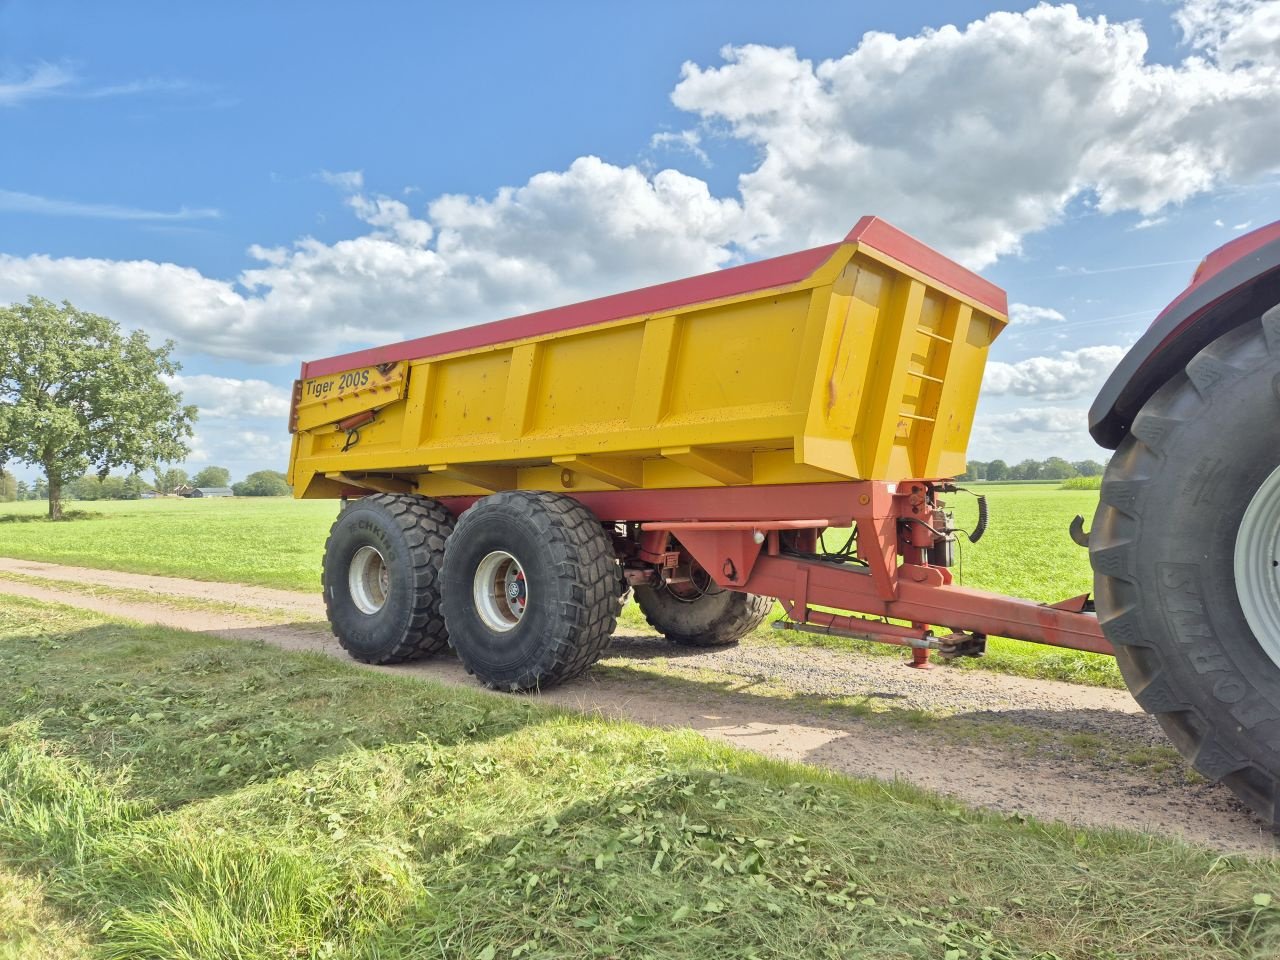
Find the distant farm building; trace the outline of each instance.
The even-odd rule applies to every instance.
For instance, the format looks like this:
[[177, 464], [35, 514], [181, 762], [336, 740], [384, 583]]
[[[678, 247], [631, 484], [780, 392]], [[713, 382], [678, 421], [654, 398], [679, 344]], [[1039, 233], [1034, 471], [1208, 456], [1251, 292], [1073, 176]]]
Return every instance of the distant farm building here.
[[227, 487], [201, 487], [199, 488], [193, 488], [188, 492], [182, 495], [188, 498], [230, 497], [234, 494], [231, 489]]

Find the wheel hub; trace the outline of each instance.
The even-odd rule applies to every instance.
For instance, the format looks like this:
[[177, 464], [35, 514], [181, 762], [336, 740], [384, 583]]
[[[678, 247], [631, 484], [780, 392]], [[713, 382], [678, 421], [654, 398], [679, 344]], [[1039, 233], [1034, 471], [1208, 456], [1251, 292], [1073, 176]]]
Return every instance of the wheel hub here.
[[373, 615], [380, 611], [385, 604], [390, 591], [389, 570], [381, 553], [372, 545], [366, 545], [359, 548], [353, 556], [349, 567], [348, 586], [351, 597], [357, 608], [366, 615]]
[[528, 604], [528, 588], [523, 568], [514, 556], [504, 551], [493, 551], [482, 559], [476, 569], [473, 582], [473, 598], [476, 610], [481, 620], [489, 629], [499, 632], [505, 632], [515, 628], [522, 619]]
[[1237, 533], [1234, 557], [1234, 570], [1237, 593], [1243, 614], [1259, 645], [1275, 664], [1280, 667], [1280, 467], [1265, 479], [1245, 510]]

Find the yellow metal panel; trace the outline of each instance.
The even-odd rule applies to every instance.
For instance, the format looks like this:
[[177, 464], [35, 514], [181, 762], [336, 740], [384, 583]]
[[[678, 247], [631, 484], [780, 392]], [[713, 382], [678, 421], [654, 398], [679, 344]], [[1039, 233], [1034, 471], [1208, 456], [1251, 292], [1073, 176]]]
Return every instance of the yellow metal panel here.
[[505, 393], [501, 435], [504, 440], [518, 439], [528, 431], [538, 400], [537, 390], [540, 376], [543, 344], [537, 341], [520, 344], [512, 349], [510, 369]]
[[[883, 303], [872, 349], [873, 360], [859, 422], [859, 437], [862, 448], [861, 463], [872, 478], [889, 475], [890, 455], [902, 429], [901, 407], [913, 343], [924, 302], [925, 287], [919, 281], [905, 276], [898, 278], [882, 298]], [[909, 469], [900, 475], [910, 475]]]
[[642, 343], [635, 373], [635, 386], [630, 415], [631, 426], [639, 428], [653, 427], [667, 413], [673, 372], [677, 355], [675, 340], [678, 318], [673, 315], [651, 318], [645, 323]]
[[437, 361], [432, 364], [435, 381], [432, 402], [426, 413], [428, 428], [423, 439], [427, 445], [438, 445], [445, 442], [478, 439], [498, 434], [505, 404], [511, 357], [511, 350], [472, 353]]
[[[329, 395], [298, 407], [300, 431], [294, 438], [289, 473], [298, 495], [333, 496], [347, 482], [381, 483], [389, 490], [406, 484], [429, 496], [480, 494], [502, 489], [597, 490], [820, 482], [853, 478], [890, 480], [947, 476], [961, 471], [987, 350], [1006, 318], [877, 251], [850, 243], [842, 245], [807, 280], [789, 286], [398, 364], [384, 394]], [[352, 434], [335, 427], [336, 420], [372, 409], [377, 418]]]
[[637, 356], [640, 352], [644, 333], [643, 325], [634, 323], [576, 335], [543, 341], [538, 393], [531, 414], [530, 433], [581, 433], [596, 429], [615, 429], [624, 425], [631, 412]]
[[668, 411], [670, 418], [720, 418], [725, 410], [744, 411], [756, 408], [790, 409], [803, 332], [810, 296], [808, 290], [789, 294], [777, 294], [756, 300], [699, 310], [684, 318], [677, 333], [675, 369]]
[[553, 457], [552, 463], [572, 472], [577, 472], [603, 482], [611, 487], [627, 489], [641, 487], [643, 483], [643, 474], [642, 461], [637, 459], [601, 456], [581, 456], [574, 455]]

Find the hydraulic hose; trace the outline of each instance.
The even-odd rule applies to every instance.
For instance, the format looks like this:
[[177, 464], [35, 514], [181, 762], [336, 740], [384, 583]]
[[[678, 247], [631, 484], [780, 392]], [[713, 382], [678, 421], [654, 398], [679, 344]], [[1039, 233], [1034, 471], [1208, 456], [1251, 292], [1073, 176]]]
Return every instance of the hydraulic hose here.
[[969, 534], [968, 538], [971, 543], [977, 543], [983, 536], [988, 526], [989, 514], [987, 499], [985, 495], [977, 495], [978, 519], [973, 531]]

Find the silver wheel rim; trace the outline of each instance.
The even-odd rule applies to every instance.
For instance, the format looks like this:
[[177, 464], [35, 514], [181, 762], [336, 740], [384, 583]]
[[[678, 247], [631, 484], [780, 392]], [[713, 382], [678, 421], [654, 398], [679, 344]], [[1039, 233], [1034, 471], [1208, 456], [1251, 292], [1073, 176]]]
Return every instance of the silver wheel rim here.
[[528, 606], [528, 589], [524, 571], [515, 557], [504, 551], [493, 551], [483, 558], [476, 569], [473, 584], [473, 601], [480, 619], [489, 629], [499, 632], [505, 632], [515, 628], [521, 620]]
[[1237, 534], [1234, 558], [1234, 570], [1237, 593], [1243, 614], [1259, 645], [1276, 665], [1280, 667], [1280, 468], [1276, 468], [1264, 481], [1246, 508]]
[[353, 556], [349, 568], [348, 584], [350, 594], [357, 608], [366, 615], [376, 614], [385, 605], [389, 591], [389, 571], [382, 555], [375, 547], [367, 545], [359, 548]]

